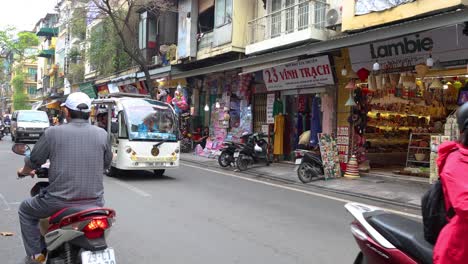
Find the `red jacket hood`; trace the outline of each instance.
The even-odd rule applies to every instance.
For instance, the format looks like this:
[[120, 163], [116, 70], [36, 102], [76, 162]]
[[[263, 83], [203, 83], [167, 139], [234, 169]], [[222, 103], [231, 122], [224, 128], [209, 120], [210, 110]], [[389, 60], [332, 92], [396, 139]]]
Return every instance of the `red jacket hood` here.
[[460, 161], [468, 163], [468, 149], [460, 144], [460, 143], [452, 141], [448, 142], [446, 142], [440, 145], [438, 149], [438, 156], [437, 163], [439, 171], [440, 172], [441, 172], [445, 164], [448, 157], [453, 151], [458, 150], [461, 155], [460, 156]]

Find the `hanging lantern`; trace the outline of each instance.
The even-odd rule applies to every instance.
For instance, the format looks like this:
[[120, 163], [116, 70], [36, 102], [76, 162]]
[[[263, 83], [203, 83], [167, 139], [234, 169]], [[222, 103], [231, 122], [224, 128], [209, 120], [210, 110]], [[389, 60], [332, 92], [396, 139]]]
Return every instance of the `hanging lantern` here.
[[343, 69], [341, 71], [341, 75], [343, 76], [347, 76], [348, 72], [346, 68], [347, 67], [343, 67]]
[[220, 103], [217, 101], [215, 105], [215, 108], [218, 109], [220, 108]]
[[373, 65], [373, 70], [375, 71], [379, 71], [380, 69], [380, 65], [377, 60]]
[[429, 88], [434, 89], [443, 89], [443, 84], [439, 81], [441, 80], [436, 79], [430, 84]]
[[208, 104], [206, 104], [204, 108], [204, 111], [209, 111], [210, 110]]
[[417, 75], [420, 78], [424, 78], [427, 73], [429, 69], [427, 65], [419, 64], [420, 65], [416, 65], [415, 68]]
[[345, 106], [356, 106], [356, 102], [355, 102], [351, 93], [350, 93], [349, 97], [346, 103], [345, 102]]
[[431, 67], [433, 67], [434, 63], [434, 61], [432, 57], [432, 54], [430, 54], [426, 61], [426, 66]]
[[456, 89], [459, 89], [464, 85], [458, 80], [454, 82], [453, 85]]
[[354, 80], [350, 80], [346, 86], [345, 85], [345, 89], [352, 90], [356, 88], [356, 84]]
[[348, 72], [348, 73], [346, 77], [350, 79], [357, 79], [359, 78], [356, 72], [352, 69], [349, 71]]

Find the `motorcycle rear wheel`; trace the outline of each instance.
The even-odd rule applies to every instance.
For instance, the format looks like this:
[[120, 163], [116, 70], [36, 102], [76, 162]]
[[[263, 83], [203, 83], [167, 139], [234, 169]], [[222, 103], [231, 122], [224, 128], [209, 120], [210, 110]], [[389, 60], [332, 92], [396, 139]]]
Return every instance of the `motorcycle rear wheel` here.
[[310, 183], [314, 178], [318, 178], [319, 177], [318, 168], [316, 168], [317, 165], [308, 162], [305, 162], [301, 163], [297, 171], [297, 173], [299, 180], [303, 183]]
[[225, 151], [223, 151], [218, 158], [218, 162], [221, 167], [227, 167], [231, 165], [231, 161], [233, 158], [231, 154]]
[[244, 155], [242, 154], [241, 153], [237, 159], [236, 165], [239, 170], [240, 171], [244, 171], [248, 169], [249, 161], [249, 159]]

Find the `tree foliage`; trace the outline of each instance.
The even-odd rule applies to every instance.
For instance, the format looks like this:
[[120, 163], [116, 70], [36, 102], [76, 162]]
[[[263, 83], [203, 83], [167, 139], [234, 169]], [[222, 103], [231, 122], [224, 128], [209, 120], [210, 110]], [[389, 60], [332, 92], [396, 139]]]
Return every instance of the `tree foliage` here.
[[12, 80], [12, 85], [14, 90], [13, 101], [13, 106], [15, 110], [23, 110], [31, 108], [28, 102], [28, 96], [26, 93], [24, 85], [25, 79], [25, 75], [21, 73], [22, 74], [17, 74]]
[[145, 10], [158, 15], [164, 12], [176, 10], [176, 2], [172, 0], [91, 0], [96, 12], [109, 19], [116, 35], [124, 51], [135, 64], [139, 66], [140, 70], [144, 72], [147, 86], [150, 93], [153, 93], [153, 87], [147, 61], [143, 53], [139, 48], [138, 43], [138, 15], [137, 11]]
[[106, 75], [129, 68], [131, 65], [131, 58], [124, 52], [122, 44], [116, 35], [115, 30], [110, 19], [106, 17], [101, 20], [99, 24], [92, 29], [88, 38], [88, 43], [87, 58], [90, 64], [94, 66], [101, 75]]

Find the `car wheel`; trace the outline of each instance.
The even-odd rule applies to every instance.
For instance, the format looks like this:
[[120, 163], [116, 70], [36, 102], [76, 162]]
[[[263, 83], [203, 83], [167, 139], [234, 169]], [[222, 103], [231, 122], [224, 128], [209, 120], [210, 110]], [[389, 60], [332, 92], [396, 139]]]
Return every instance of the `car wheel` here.
[[154, 170], [154, 176], [158, 177], [162, 177], [164, 175], [165, 171], [165, 169], [161, 169], [157, 170]]

